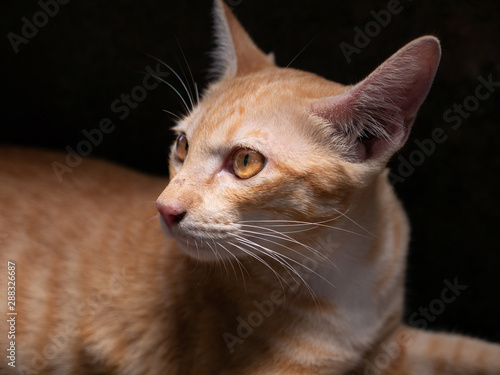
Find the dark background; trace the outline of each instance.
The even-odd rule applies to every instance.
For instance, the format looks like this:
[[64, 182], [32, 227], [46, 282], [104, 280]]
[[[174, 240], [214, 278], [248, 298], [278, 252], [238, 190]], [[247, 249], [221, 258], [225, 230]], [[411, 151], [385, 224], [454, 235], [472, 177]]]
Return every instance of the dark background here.
[[[498, 0], [469, 2], [441, 1], [401, 1], [402, 12], [392, 15], [391, 21], [347, 62], [339, 46], [343, 42], [353, 45], [357, 27], [363, 30], [374, 18], [370, 12], [386, 9], [389, 1], [259, 0], [232, 0], [234, 11], [264, 51], [274, 51], [279, 64], [311, 71], [345, 84], [357, 82], [408, 41], [425, 34], [434, 34], [442, 40], [443, 56], [434, 85], [417, 119], [409, 142], [390, 164], [397, 173], [403, 159], [419, 164], [394, 186], [408, 211], [413, 229], [408, 271], [407, 317], [430, 307], [428, 318], [419, 315], [416, 320], [432, 329], [446, 329], [500, 342], [500, 249], [498, 237], [500, 124], [498, 87], [488, 99], [473, 101], [479, 76], [500, 82], [500, 7]], [[110, 108], [113, 102], [141, 85], [147, 66], [155, 67], [157, 62], [147, 54], [165, 61], [191, 81], [183, 54], [200, 89], [206, 87], [210, 60], [208, 52], [212, 49], [210, 1], [123, 0], [119, 1], [72, 0], [58, 9], [26, 44], [21, 44], [17, 55], [6, 36], [10, 31], [22, 36], [23, 16], [30, 20], [42, 7], [34, 0], [3, 0], [0, 6], [0, 61], [1, 115], [0, 142], [46, 147], [63, 150], [68, 146], [75, 148], [85, 138], [81, 131], [95, 129], [103, 118], [110, 118], [116, 128], [92, 149], [91, 156], [105, 158], [149, 173], [166, 174], [167, 149], [172, 140], [172, 117], [161, 110], [182, 113], [182, 106], [167, 85], [161, 84], [122, 119]], [[448, 139], [422, 160], [418, 158], [416, 142], [430, 139], [433, 129], [440, 127]], [[456, 130], [442, 118], [445, 113], [465, 100], [474, 107]], [[468, 287], [451, 304], [439, 303], [445, 279]], [[174, 75], [165, 79], [183, 91]], [[298, 57], [298, 53], [311, 42]]]

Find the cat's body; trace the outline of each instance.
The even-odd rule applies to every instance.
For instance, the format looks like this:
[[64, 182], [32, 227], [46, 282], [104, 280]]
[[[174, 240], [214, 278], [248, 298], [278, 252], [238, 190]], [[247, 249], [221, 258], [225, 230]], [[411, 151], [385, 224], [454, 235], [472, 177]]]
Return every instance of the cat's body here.
[[[60, 182], [51, 166], [57, 161], [64, 163], [65, 155], [11, 148], [0, 150], [0, 227], [3, 232], [0, 259], [3, 268], [9, 260], [16, 263], [16, 369], [0, 361], [0, 371], [43, 374], [414, 374], [500, 374], [500, 346], [466, 338], [426, 333], [402, 326], [405, 260], [409, 231], [405, 214], [387, 181], [384, 164], [405, 141], [416, 113], [428, 90], [440, 57], [437, 39], [424, 37], [408, 45], [360, 84], [348, 88], [308, 73], [277, 67], [257, 49], [228, 10], [216, 2], [221, 79], [210, 87], [199, 104], [177, 125], [178, 140], [172, 151], [170, 184], [160, 196], [168, 180], [150, 177], [99, 161], [86, 159]], [[161, 225], [170, 238], [164, 237], [153, 204], [158, 195], [157, 205]], [[2, 269], [0, 283], [7, 285], [7, 275]], [[2, 334], [1, 347], [10, 345]]]
[[[240, 373], [237, 367], [260, 366], [276, 372], [271, 365], [294, 367], [293, 361], [300, 352], [325, 362], [346, 358], [349, 365], [358, 353], [357, 347], [351, 354], [350, 345], [358, 340], [363, 344], [377, 336], [372, 331], [384, 333], [399, 324], [402, 304], [402, 274], [390, 282], [385, 298], [371, 299], [371, 291], [360, 297], [358, 284], [334, 289], [301, 270], [308, 284], [316, 290], [317, 301], [280, 266], [272, 265], [287, 281], [279, 280], [266, 266], [253, 260], [242, 260], [245, 271], [241, 272], [237, 264], [210, 266], [191, 260], [179, 250], [173, 240], [165, 239], [156, 220], [150, 220], [154, 213], [152, 199], [160, 193], [167, 181], [145, 176], [94, 160], [87, 160], [60, 184], [50, 165], [55, 161], [64, 162], [64, 154], [41, 153], [20, 149], [3, 149], [0, 155], [2, 175], [2, 206], [11, 212], [8, 223], [19, 223], [3, 241], [2, 246], [12, 251], [2, 252], [2, 265], [10, 259], [17, 263], [18, 344], [33, 340], [36, 352], [25, 352], [25, 345], [19, 345], [18, 366], [46, 370], [50, 370], [52, 361], [69, 357], [76, 369], [102, 368], [97, 365], [90, 366], [91, 360], [110, 357], [109, 368], [130, 366], [132, 373], [161, 373], [156, 368], [167, 368], [169, 374], [218, 374], [227, 366], [234, 366], [228, 373]], [[346, 317], [357, 312], [363, 315], [350, 324], [335, 318], [339, 308], [320, 295], [322, 289], [333, 297], [345, 299], [340, 304], [352, 301], [352, 311], [345, 311]], [[357, 271], [359, 282], [373, 283], [362, 275], [365, 271], [352, 269], [347, 260], [335, 264], [342, 272], [332, 282], [340, 286]], [[262, 322], [248, 338], [239, 318], [254, 326], [251, 314], [265, 316]], [[318, 243], [318, 249], [334, 246], [339, 240], [337, 233]], [[292, 324], [296, 332], [287, 325], [276, 331], [281, 321], [306, 320], [306, 327]], [[273, 343], [290, 347], [290, 354], [273, 353]], [[308, 267], [320, 273], [323, 259], [319, 257]], [[400, 226], [397, 235], [402, 246], [407, 236]], [[40, 307], [29, 305], [29, 299], [42, 298]], [[51, 197], [44, 197], [44, 206], [37, 203], [45, 192], [51, 192]], [[359, 232], [359, 227], [353, 224], [344, 229]], [[394, 307], [381, 309], [375, 305], [389, 303]], [[391, 208], [403, 216], [398, 204]], [[393, 192], [386, 190], [389, 202]], [[80, 353], [80, 344], [87, 348]], [[46, 210], [47, 202], [53, 208]]]

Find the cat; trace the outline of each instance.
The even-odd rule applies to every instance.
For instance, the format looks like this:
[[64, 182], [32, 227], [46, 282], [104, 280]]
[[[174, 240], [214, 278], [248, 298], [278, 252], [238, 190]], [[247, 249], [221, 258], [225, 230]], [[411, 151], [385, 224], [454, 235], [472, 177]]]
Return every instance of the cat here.
[[171, 150], [169, 179], [144, 175], [104, 161], [86, 159], [60, 182], [51, 167], [54, 162], [64, 163], [65, 154], [4, 146], [0, 152], [0, 173], [2, 296], [9, 296], [9, 304], [2, 304], [1, 346], [9, 355], [0, 362], [1, 374], [344, 374], [362, 375], [383, 374], [500, 374], [500, 346], [471, 338], [420, 331], [402, 324], [405, 264], [409, 232], [408, 220], [388, 181], [386, 163], [405, 144], [417, 112], [432, 83], [440, 58], [440, 42], [433, 36], [420, 37], [402, 48], [360, 83], [348, 87], [306, 72], [276, 66], [272, 56], [261, 52], [222, 0], [216, 0], [214, 8], [217, 44], [214, 71], [219, 76], [204, 93], [200, 101], [175, 127], [177, 138]]

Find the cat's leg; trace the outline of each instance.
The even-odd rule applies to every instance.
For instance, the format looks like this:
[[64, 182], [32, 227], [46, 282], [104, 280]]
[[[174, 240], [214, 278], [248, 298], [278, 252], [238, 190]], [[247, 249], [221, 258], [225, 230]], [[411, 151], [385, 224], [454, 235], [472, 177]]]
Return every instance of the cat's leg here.
[[417, 330], [406, 326], [402, 326], [380, 343], [375, 350], [367, 356], [357, 374], [368, 375], [403, 375], [407, 374], [424, 375], [450, 375], [454, 374], [467, 375], [495, 375], [500, 374], [500, 346], [492, 343], [459, 335], [439, 333]]

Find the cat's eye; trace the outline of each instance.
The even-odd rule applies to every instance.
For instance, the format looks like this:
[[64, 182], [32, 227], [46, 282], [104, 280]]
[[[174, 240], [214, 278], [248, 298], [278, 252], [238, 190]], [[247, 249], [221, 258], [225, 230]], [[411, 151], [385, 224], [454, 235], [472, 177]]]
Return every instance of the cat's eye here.
[[238, 177], [242, 179], [247, 179], [255, 175], [261, 171], [265, 167], [266, 160], [264, 156], [258, 152], [247, 148], [240, 148], [233, 154], [233, 158], [232, 163], [233, 173]]
[[176, 144], [176, 155], [178, 159], [182, 162], [184, 161], [187, 155], [189, 146], [188, 143], [186, 136], [182, 134], [181, 134], [177, 137]]

